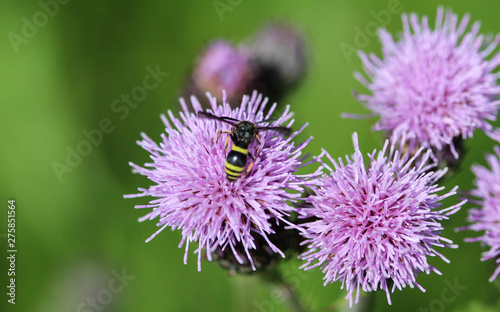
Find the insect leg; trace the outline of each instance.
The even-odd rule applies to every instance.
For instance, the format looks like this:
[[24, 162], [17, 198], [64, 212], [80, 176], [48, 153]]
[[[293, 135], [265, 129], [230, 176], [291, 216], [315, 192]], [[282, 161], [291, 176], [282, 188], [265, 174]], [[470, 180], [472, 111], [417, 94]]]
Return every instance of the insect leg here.
[[255, 160], [254, 156], [250, 153], [248, 153], [248, 155], [251, 159], [252, 161], [250, 165], [248, 166], [247, 170], [243, 173], [242, 178], [246, 176], [253, 166], [255, 161]]
[[[223, 131], [219, 130], [217, 136], [217, 138], [216, 142], [218, 142], [218, 140], [220, 137], [222, 133], [231, 134], [232, 134], [232, 131]], [[229, 138], [229, 136], [226, 142], [226, 148], [228, 143]]]
[[226, 152], [227, 148], [229, 141], [230, 136], [227, 136], [227, 137], [224, 149]]
[[258, 144], [258, 148], [256, 154], [257, 155], [259, 154], [260, 150], [261, 142], [259, 137], [258, 134], [255, 134]]

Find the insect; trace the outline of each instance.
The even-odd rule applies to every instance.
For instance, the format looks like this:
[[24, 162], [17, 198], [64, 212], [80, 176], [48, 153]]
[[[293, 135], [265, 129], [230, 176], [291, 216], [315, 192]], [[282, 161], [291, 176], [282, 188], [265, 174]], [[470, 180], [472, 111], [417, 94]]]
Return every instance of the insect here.
[[197, 116], [218, 120], [232, 125], [231, 131], [219, 131], [217, 138], [219, 138], [222, 133], [227, 133], [229, 136], [226, 141], [226, 149], [230, 138], [233, 143], [231, 149], [226, 158], [225, 167], [227, 178], [230, 182], [237, 180], [242, 175], [247, 163], [248, 157], [252, 158], [252, 162], [248, 167], [245, 174], [249, 172], [253, 165], [255, 160], [254, 156], [247, 150], [249, 146], [256, 138], [259, 144], [257, 151], [259, 154], [261, 141], [258, 135], [258, 131], [267, 130], [272, 130], [288, 136], [290, 132], [290, 128], [282, 127], [270, 127], [266, 126], [260, 127], [256, 125], [258, 124], [277, 120], [273, 118], [254, 123], [247, 121], [242, 121], [232, 118], [223, 116], [219, 117], [207, 112], [200, 111]]

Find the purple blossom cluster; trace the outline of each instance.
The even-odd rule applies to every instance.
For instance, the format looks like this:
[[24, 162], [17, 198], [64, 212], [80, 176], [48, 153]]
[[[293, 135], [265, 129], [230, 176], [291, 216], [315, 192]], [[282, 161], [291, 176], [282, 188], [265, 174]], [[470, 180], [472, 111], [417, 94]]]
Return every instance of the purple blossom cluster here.
[[[441, 273], [427, 262], [427, 257], [438, 256], [447, 262], [449, 261], [433, 247], [457, 247], [449, 240], [439, 235], [443, 229], [440, 223], [458, 210], [464, 201], [444, 209], [439, 209], [441, 205], [440, 201], [456, 193], [457, 187], [442, 195], [437, 194], [445, 188], [437, 185], [436, 181], [444, 175], [447, 170], [428, 171], [435, 165], [427, 163], [432, 151], [420, 149], [410, 159], [408, 154], [403, 154], [387, 141], [380, 152], [374, 151], [368, 155], [369, 165], [365, 167], [365, 160], [360, 150], [356, 132], [353, 136], [355, 152], [352, 158], [334, 160], [325, 150], [322, 154], [332, 163], [333, 167], [320, 160], [322, 164], [330, 173], [319, 178], [312, 187], [312, 195], [306, 199], [313, 207], [301, 210], [303, 217], [316, 219], [303, 225], [306, 230], [303, 234], [309, 250], [300, 256], [307, 262], [301, 267], [308, 269], [319, 267], [325, 274], [325, 285], [340, 280], [347, 291], [347, 296], [352, 306], [352, 296], [355, 291], [357, 304], [360, 289], [366, 292], [374, 291], [380, 288], [386, 292], [390, 304], [389, 287], [392, 280], [392, 293], [396, 288], [401, 289], [407, 285], [425, 290], [416, 282], [417, 273]], [[421, 161], [415, 166], [419, 155]]]
[[243, 50], [236, 47], [226, 41], [218, 40], [209, 45], [200, 57], [194, 70], [193, 77], [194, 82], [198, 89], [203, 90], [209, 90], [214, 94], [220, 95], [225, 92], [230, 101], [235, 100], [248, 90], [248, 86], [256, 74], [256, 68], [250, 55]]
[[468, 220], [473, 224], [459, 229], [463, 230], [484, 231], [484, 234], [478, 237], [466, 239], [467, 242], [480, 242], [481, 244], [490, 248], [488, 251], [484, 252], [481, 261], [492, 259], [496, 259], [497, 267], [490, 279], [491, 283], [500, 273], [500, 147], [495, 147], [495, 155], [491, 154], [486, 157], [488, 163], [491, 169], [489, 170], [483, 166], [473, 165], [472, 170], [476, 177], [474, 182], [475, 188], [471, 191], [471, 195], [477, 199], [470, 201], [479, 206], [479, 208], [469, 210], [469, 215]]
[[[218, 131], [230, 131], [230, 126], [223, 122], [198, 117], [196, 113], [191, 112], [187, 104], [181, 99], [182, 111], [177, 119], [170, 110], [168, 114], [170, 121], [162, 115], [166, 128], [159, 144], [144, 134], [143, 140], [137, 143], [151, 154], [152, 161], [141, 166], [130, 163], [135, 171], [147, 177], [153, 184], [147, 188], [139, 188], [139, 193], [125, 197], [135, 197], [150, 196], [154, 198], [148, 205], [140, 205], [135, 208], [152, 209], [139, 221], [159, 219], [157, 223], [160, 229], [149, 238], [147, 243], [166, 227], [182, 230], [182, 239], [179, 246], [185, 245], [185, 253], [184, 262], [187, 262], [189, 243], [196, 242], [199, 246], [194, 250], [198, 255], [198, 269], [201, 270], [201, 257], [204, 249], [208, 260], [212, 260], [212, 252], [230, 249], [239, 263], [249, 262], [252, 268], [256, 269], [250, 251], [265, 247], [256, 245], [256, 236], [260, 237], [273, 252], [284, 256], [283, 252], [272, 243], [270, 238], [275, 232], [271, 224], [290, 223], [287, 219], [290, 214], [296, 210], [290, 203], [296, 202], [301, 199], [302, 183], [308, 177], [294, 174], [302, 164], [301, 151], [311, 139], [297, 145], [292, 141], [303, 129], [306, 124], [286, 138], [272, 131], [264, 131], [259, 134], [261, 144], [259, 154], [255, 153], [258, 147], [256, 142], [248, 150], [255, 155], [254, 165], [245, 177], [232, 182], [228, 181], [224, 171], [224, 164], [227, 152], [225, 145], [225, 138], [218, 138]], [[273, 105], [264, 116], [267, 101], [261, 95], [254, 92], [251, 97], [244, 96], [240, 108], [232, 109], [225, 99], [219, 105], [215, 98], [208, 95], [211, 105], [209, 112], [217, 116], [224, 116], [240, 120], [256, 122], [269, 118], [277, 105]], [[291, 118], [293, 114], [288, 105], [284, 112], [273, 124], [277, 125], [285, 123], [290, 128], [294, 122]], [[202, 109], [198, 99], [191, 97], [192, 108], [197, 112]], [[244, 249], [243, 256], [238, 250]]]
[[500, 73], [495, 71], [500, 64], [500, 53], [494, 52], [500, 41], [500, 34], [489, 42], [483, 35], [479, 35], [480, 24], [476, 21], [468, 31], [470, 16], [466, 15], [459, 21], [457, 15], [440, 7], [437, 14], [434, 30], [430, 28], [426, 15], [420, 20], [416, 14], [402, 15], [403, 29], [400, 40], [396, 41], [384, 28], [379, 31], [379, 36], [382, 46], [382, 59], [373, 54], [360, 53], [367, 77], [359, 73], [354, 75], [371, 93], [356, 96], [375, 114], [380, 117], [373, 130], [385, 130], [394, 141], [398, 140], [405, 134], [413, 151], [422, 146], [438, 150], [449, 149], [455, 158], [459, 158], [453, 142], [456, 138], [466, 139], [472, 136], [475, 129], [480, 129], [496, 140], [500, 140], [500, 132], [488, 122], [496, 120], [500, 102], [497, 97], [500, 93], [500, 87], [497, 83]]
[[203, 101], [205, 92], [209, 92], [220, 100], [224, 90], [228, 100], [235, 108], [242, 96], [255, 90], [276, 101], [298, 85], [307, 72], [307, 54], [305, 42], [300, 32], [294, 26], [281, 22], [274, 22], [265, 25], [248, 38], [237, 44], [224, 39], [218, 39], [209, 43], [200, 54], [196, 61], [183, 94], [187, 96], [196, 95], [205, 109], [210, 106], [207, 101]]

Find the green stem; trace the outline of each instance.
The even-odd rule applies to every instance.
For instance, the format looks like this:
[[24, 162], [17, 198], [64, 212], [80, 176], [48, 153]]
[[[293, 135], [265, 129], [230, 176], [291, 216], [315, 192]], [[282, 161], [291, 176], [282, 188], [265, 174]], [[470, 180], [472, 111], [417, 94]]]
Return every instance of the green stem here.
[[305, 308], [300, 300], [296, 290], [289, 282], [285, 280], [279, 270], [275, 268], [266, 270], [263, 274], [263, 278], [267, 281], [271, 283], [282, 295], [281, 299], [288, 305], [291, 311], [298, 312], [308, 312], [309, 310]]
[[345, 312], [368, 312], [373, 310], [376, 292], [371, 292], [367, 293], [363, 292], [360, 292], [359, 300], [357, 304], [353, 304], [352, 308], [349, 308], [349, 306], [348, 301], [345, 307], [340, 311]]
[[352, 308], [349, 307], [349, 301], [344, 298], [341, 298], [329, 305], [325, 307], [320, 311], [325, 312], [368, 312], [373, 310], [374, 306], [375, 292], [366, 293], [361, 291], [360, 295], [359, 300], [357, 304], [353, 304]]

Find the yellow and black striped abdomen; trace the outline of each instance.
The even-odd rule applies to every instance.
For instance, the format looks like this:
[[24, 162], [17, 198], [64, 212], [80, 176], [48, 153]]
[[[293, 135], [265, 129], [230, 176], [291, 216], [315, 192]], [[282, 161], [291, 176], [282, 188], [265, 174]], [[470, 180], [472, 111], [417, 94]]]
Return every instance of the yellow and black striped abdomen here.
[[229, 181], [233, 181], [239, 178], [244, 170], [247, 162], [248, 150], [247, 148], [243, 148], [235, 145], [233, 145], [230, 152], [228, 153], [225, 164], [225, 170], [227, 177]]

